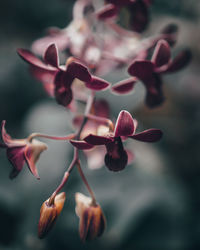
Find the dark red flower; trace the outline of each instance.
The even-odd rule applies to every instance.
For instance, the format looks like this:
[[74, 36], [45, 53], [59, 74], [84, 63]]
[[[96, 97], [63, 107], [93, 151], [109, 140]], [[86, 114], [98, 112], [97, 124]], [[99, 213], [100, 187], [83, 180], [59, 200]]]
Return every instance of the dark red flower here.
[[10, 175], [11, 180], [12, 179], [17, 176], [22, 169], [25, 163], [26, 162], [32, 174], [38, 179], [40, 179], [37, 170], [35, 163], [38, 161], [40, 155], [43, 151], [47, 149], [47, 148], [46, 144], [34, 139], [30, 141], [27, 137], [27, 139], [12, 139], [5, 129], [5, 121], [3, 121], [2, 124], [2, 137], [3, 143], [0, 147], [6, 148], [8, 160], [10, 161], [13, 166], [13, 169]]
[[135, 132], [137, 125], [137, 121], [132, 118], [131, 114], [127, 111], [124, 110], [119, 113], [115, 127], [113, 132], [107, 132], [106, 134], [102, 135], [90, 134], [84, 138], [84, 141], [79, 141], [71, 140], [71, 143], [76, 147], [80, 149], [86, 150], [90, 147], [100, 145], [105, 145], [107, 152], [104, 159], [105, 163], [109, 170], [114, 171], [119, 171], [125, 168], [127, 164], [128, 160], [128, 156], [126, 151], [123, 146], [122, 140], [126, 140], [126, 139], [130, 138], [145, 142], [155, 142], [161, 139], [162, 135], [162, 131], [158, 129], [149, 129], [142, 132], [136, 134]]
[[164, 100], [162, 89], [162, 74], [167, 73], [172, 73], [180, 70], [188, 64], [191, 58], [191, 52], [187, 49], [182, 51], [173, 59], [171, 59], [171, 55], [170, 48], [168, 44], [165, 40], [160, 40], [155, 47], [153, 55], [151, 60], [136, 60], [130, 65], [128, 69], [128, 73], [134, 77], [127, 79], [112, 86], [112, 92], [119, 94], [129, 93], [133, 88], [135, 84], [137, 79], [141, 80], [144, 84], [146, 88], [146, 104], [150, 107], [155, 107], [161, 104]]

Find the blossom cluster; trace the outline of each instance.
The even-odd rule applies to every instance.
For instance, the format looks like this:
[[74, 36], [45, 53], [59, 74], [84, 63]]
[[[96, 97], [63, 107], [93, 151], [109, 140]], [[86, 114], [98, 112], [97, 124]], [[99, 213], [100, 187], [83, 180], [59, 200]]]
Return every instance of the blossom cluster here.
[[[74, 129], [74, 133], [63, 136], [56, 136], [34, 133], [23, 139], [13, 139], [6, 131], [5, 127], [6, 121], [2, 121], [1, 131], [2, 139], [0, 147], [6, 150], [7, 156], [13, 167], [10, 177], [12, 179], [18, 175], [26, 164], [33, 175], [38, 179], [40, 178], [37, 169], [36, 164], [42, 152], [47, 149], [47, 145], [37, 139], [38, 137], [55, 140], [64, 140], [70, 143], [74, 149], [74, 156], [70, 165], [64, 174], [61, 182], [53, 193], [43, 204], [40, 211], [40, 217], [38, 227], [38, 235], [41, 239], [46, 236], [53, 226], [63, 208], [65, 200], [65, 193], [61, 191], [68, 179], [72, 170], [76, 167], [89, 192], [90, 198], [78, 192], [75, 197], [76, 205], [76, 213], [80, 220], [79, 230], [82, 241], [89, 240], [102, 235], [106, 224], [105, 217], [101, 208], [97, 202], [94, 193], [88, 183], [81, 166], [79, 152], [83, 151], [87, 159], [88, 165], [91, 169], [99, 168], [105, 165], [108, 170], [116, 172], [121, 171], [134, 160], [134, 152], [126, 147], [126, 140], [132, 139], [143, 142], [151, 143], [159, 141], [163, 134], [160, 129], [152, 128], [136, 133], [138, 122], [127, 110], [121, 110], [116, 119], [110, 119], [110, 110], [108, 100], [96, 99], [96, 92], [107, 90], [116, 95], [122, 95], [132, 92], [137, 82], [142, 82], [146, 89], [145, 103], [150, 108], [154, 108], [164, 103], [163, 85], [162, 78], [164, 74], [176, 72], [186, 66], [190, 62], [191, 54], [187, 48], [183, 50], [172, 59], [171, 51], [177, 39], [178, 27], [174, 24], [169, 24], [159, 33], [144, 39], [141, 34], [147, 27], [149, 20], [149, 11], [152, 1], [148, 0], [107, 0], [100, 4], [100, 1], [84, 0], [77, 0], [74, 6], [72, 22], [65, 29], [49, 28], [46, 36], [35, 41], [32, 45], [31, 50], [21, 48], [17, 50], [19, 56], [29, 65], [29, 69], [34, 78], [41, 82], [47, 94], [53, 98], [69, 112], [73, 113], [74, 117], [72, 122]], [[104, 76], [117, 69], [126, 70], [131, 77], [113, 84], [104, 79]], [[81, 115], [78, 108], [80, 103], [85, 105], [85, 112]], [[121, 15], [129, 21], [126, 28], [122, 27], [123, 22]], [[67, 57], [64, 63], [60, 63], [60, 52]]]

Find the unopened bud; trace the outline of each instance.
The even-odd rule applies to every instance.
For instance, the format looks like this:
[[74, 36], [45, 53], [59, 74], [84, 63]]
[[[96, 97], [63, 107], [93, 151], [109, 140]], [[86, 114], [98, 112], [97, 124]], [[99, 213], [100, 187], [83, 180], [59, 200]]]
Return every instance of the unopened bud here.
[[58, 216], [62, 210], [64, 205], [65, 199], [66, 197], [64, 192], [58, 194], [50, 205], [49, 200], [51, 199], [46, 200], [42, 205], [40, 211], [40, 217], [38, 227], [38, 237], [40, 238], [44, 238], [51, 229], [55, 223]]
[[80, 193], [76, 193], [75, 197], [76, 203], [76, 213], [77, 215], [80, 219], [79, 229], [80, 237], [82, 241], [89, 240], [91, 240], [97, 237], [101, 236], [104, 231], [106, 223], [106, 221], [103, 213], [100, 206], [97, 204], [93, 204], [93, 202], [91, 198], [84, 195]]

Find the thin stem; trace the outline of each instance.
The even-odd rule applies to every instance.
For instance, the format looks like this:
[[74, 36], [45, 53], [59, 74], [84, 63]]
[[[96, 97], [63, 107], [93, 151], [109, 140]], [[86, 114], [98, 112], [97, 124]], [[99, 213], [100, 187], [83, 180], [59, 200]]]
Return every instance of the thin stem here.
[[[78, 153], [79, 152], [77, 148], [74, 148], [74, 154], [73, 159], [70, 165], [67, 170], [64, 174], [63, 178], [60, 184], [53, 193], [49, 199], [49, 205], [55, 204], [54, 203], [54, 201], [56, 196], [64, 186], [68, 180], [69, 176], [75, 165], [79, 165], [79, 172], [81, 172], [82, 179], [85, 181], [83, 182], [88, 184], [85, 186], [89, 187], [90, 192], [92, 196], [92, 201], [95, 205], [96, 203], [95, 198], [93, 193], [81, 169], [79, 160]], [[76, 135], [73, 135], [72, 139], [73, 138], [75, 137], [78, 141], [80, 139], [80, 135], [88, 119], [87, 116], [90, 111], [94, 100], [95, 92], [91, 92], [91, 94], [88, 99], [87, 102], [85, 110], [85, 115], [81, 125]]]
[[54, 140], [69, 140], [74, 138], [75, 136], [75, 134], [70, 134], [66, 136], [60, 137], [56, 136], [52, 136], [44, 134], [36, 133], [32, 133], [27, 139], [28, 141], [32, 141], [32, 139], [36, 137], [40, 137]]
[[88, 190], [91, 196], [92, 200], [92, 205], [96, 205], [96, 199], [94, 193], [91, 188], [82, 170], [79, 159], [77, 162], [77, 167], [80, 175]]
[[76, 148], [74, 148], [74, 156], [72, 161], [69, 167], [66, 172], [65, 172], [62, 180], [60, 184], [56, 189], [51, 196], [49, 200], [49, 205], [50, 205], [54, 204], [54, 200], [56, 196], [59, 192], [64, 186], [68, 180], [70, 174], [74, 166], [77, 164], [78, 160], [78, 149]]

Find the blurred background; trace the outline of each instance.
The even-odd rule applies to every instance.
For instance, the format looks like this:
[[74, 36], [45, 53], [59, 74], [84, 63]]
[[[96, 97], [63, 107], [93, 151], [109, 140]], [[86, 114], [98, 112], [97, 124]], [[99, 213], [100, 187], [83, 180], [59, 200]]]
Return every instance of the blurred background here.
[[[144, 37], [150, 34], [155, 34], [168, 23], [174, 22], [179, 25], [180, 29], [178, 41], [173, 51], [178, 51], [182, 48], [189, 47], [193, 55], [193, 60], [187, 68], [175, 74], [164, 77], [164, 92], [167, 100], [161, 107], [151, 110], [144, 105], [144, 89], [142, 84], [138, 84], [134, 95], [122, 97], [119, 103], [118, 97], [104, 94], [111, 102], [112, 113], [116, 115], [121, 109], [128, 109], [138, 119], [140, 130], [152, 127], [161, 128], [164, 132], [164, 136], [161, 142], [154, 144], [147, 144], [139, 142], [129, 142], [129, 148], [133, 148], [135, 155], [135, 162], [120, 173], [111, 173], [105, 168], [93, 171], [88, 169], [85, 164], [83, 167], [89, 182], [93, 188], [107, 218], [107, 228], [103, 236], [95, 241], [82, 244], [78, 234], [78, 225], [79, 221], [74, 211], [75, 204], [74, 199], [75, 192], [84, 192], [87, 196], [87, 191], [81, 182], [78, 174], [74, 171], [65, 189], [66, 193], [66, 202], [63, 210], [54, 228], [44, 240], [38, 240], [37, 235], [37, 228], [40, 206], [50, 195], [61, 179], [64, 171], [72, 156], [72, 147], [63, 142], [45, 141], [49, 145], [49, 150], [43, 153], [37, 165], [41, 179], [37, 181], [30, 173], [26, 166], [17, 178], [12, 181], [8, 178], [11, 167], [6, 157], [4, 150], [0, 150], [0, 250], [27, 250], [100, 249], [169, 250], [200, 249], [200, 156], [199, 152], [200, 144], [200, 85], [199, 81], [200, 73], [200, 0], [194, 0], [155, 0], [150, 10], [151, 21]], [[46, 96], [41, 84], [31, 77], [26, 64], [16, 54], [16, 48], [29, 48], [32, 42], [43, 35], [46, 28], [52, 26], [63, 28], [69, 23], [72, 17], [72, 7], [75, 1], [69, 0], [17, 0], [1, 1], [1, 9], [0, 22], [1, 27], [0, 52], [0, 120], [5, 119], [7, 131], [15, 138], [23, 138], [35, 131], [52, 134], [62, 135], [72, 131], [71, 116], [64, 108], [58, 105], [50, 98]], [[116, 81], [123, 72], [116, 72], [109, 80]]]

